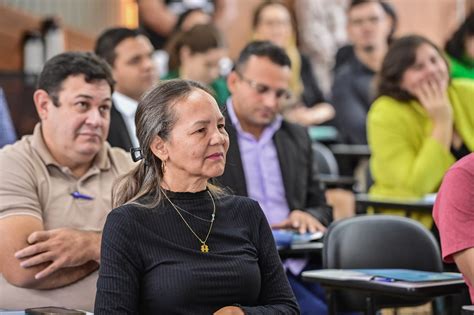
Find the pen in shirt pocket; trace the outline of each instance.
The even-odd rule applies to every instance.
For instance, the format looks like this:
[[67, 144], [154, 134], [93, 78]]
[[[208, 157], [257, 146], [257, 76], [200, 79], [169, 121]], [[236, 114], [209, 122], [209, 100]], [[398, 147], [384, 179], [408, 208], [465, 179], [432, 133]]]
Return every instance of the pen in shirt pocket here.
[[88, 195], [83, 194], [79, 193], [81, 192], [75, 191], [71, 193], [71, 196], [75, 199], [91, 200], [95, 199], [93, 197]]

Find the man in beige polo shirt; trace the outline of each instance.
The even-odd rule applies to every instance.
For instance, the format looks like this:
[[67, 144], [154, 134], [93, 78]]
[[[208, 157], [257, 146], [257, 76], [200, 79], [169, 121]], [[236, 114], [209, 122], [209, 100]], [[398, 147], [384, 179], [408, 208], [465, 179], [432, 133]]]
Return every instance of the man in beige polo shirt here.
[[34, 102], [41, 121], [35, 128], [32, 135], [23, 137], [20, 141], [0, 149], [0, 309], [18, 309], [50, 305], [89, 310], [93, 310], [97, 273], [99, 264], [101, 232], [105, 219], [111, 208], [111, 190], [113, 181], [132, 168], [131, 157], [123, 150], [110, 147], [106, 140], [109, 128], [113, 80], [108, 66], [92, 53], [65, 53], [48, 60], [38, 80], [38, 88], [34, 94]]

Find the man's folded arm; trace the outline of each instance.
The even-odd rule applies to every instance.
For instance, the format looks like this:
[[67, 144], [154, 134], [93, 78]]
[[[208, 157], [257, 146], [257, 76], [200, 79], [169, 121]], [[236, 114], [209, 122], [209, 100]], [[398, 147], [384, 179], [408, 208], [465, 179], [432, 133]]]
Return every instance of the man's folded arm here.
[[[46, 250], [28, 257], [19, 259], [15, 257], [15, 253], [30, 246], [28, 242], [28, 238], [33, 232], [44, 231], [43, 223], [38, 218], [28, 215], [15, 215], [0, 219], [0, 232], [1, 236], [0, 241], [0, 271], [5, 279], [13, 285], [20, 287], [34, 289], [50, 289], [62, 287], [75, 282], [87, 276], [97, 269], [99, 265], [94, 259], [97, 255], [100, 249], [100, 235], [95, 241], [95, 236], [91, 237], [91, 244], [86, 251], [77, 249], [77, 251], [82, 253], [77, 255], [86, 255], [91, 257], [81, 257], [85, 262], [76, 266], [63, 266], [51, 274], [39, 279], [34, 278], [36, 275], [50, 266], [54, 262], [48, 261], [44, 262], [28, 267], [23, 267], [19, 264], [32, 258], [46, 259], [40, 255], [48, 254]], [[76, 248], [71, 248], [73, 252]]]

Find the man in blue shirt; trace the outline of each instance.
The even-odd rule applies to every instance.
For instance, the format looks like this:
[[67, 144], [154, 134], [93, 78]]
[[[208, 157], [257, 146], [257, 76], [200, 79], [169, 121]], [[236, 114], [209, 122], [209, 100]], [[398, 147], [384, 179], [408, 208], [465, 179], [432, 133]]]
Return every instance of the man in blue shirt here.
[[12, 143], [16, 141], [16, 133], [10, 115], [7, 103], [3, 91], [0, 87], [0, 148], [7, 144]]

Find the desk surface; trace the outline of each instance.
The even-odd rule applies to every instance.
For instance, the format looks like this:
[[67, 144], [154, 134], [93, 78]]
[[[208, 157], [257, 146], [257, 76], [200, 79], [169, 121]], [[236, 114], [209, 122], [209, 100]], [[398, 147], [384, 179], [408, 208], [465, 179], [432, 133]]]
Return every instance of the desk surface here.
[[424, 212], [431, 213], [434, 203], [434, 199], [414, 198], [389, 198], [373, 196], [366, 194], [356, 194], [355, 198], [356, 200], [356, 205], [366, 208], [371, 207], [383, 209], [399, 209], [407, 211], [420, 211]]
[[356, 179], [354, 177], [350, 176], [344, 176], [328, 174], [320, 174], [316, 176], [316, 179], [324, 185], [333, 187], [336, 186], [352, 186], [356, 183]]
[[294, 256], [313, 255], [321, 255], [324, 245], [323, 243], [318, 241], [319, 242], [312, 242], [300, 244], [294, 244], [289, 247], [284, 247], [278, 248], [278, 251], [280, 255], [281, 256], [286, 257], [285, 258]]
[[408, 282], [404, 281], [386, 282], [376, 281], [372, 280], [370, 276], [363, 276], [347, 273], [348, 271], [344, 270], [326, 269], [324, 270], [318, 270], [306, 271], [302, 273], [303, 280], [313, 282], [318, 282], [326, 287], [334, 289], [349, 289], [362, 291], [408, 298], [430, 298], [444, 295], [448, 295], [458, 293], [467, 287], [463, 279], [426, 282]]
[[338, 131], [335, 127], [329, 126], [309, 126], [308, 131], [309, 135], [312, 141], [331, 142], [335, 142], [338, 138]]
[[358, 157], [362, 158], [365, 157], [367, 158], [371, 156], [371, 152], [369, 146], [367, 145], [344, 144], [335, 144], [330, 146], [330, 150], [332, 151], [334, 155], [339, 156], [343, 156]]

